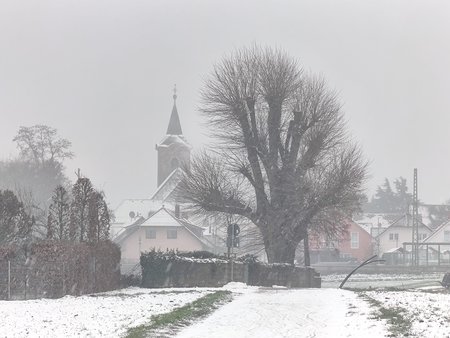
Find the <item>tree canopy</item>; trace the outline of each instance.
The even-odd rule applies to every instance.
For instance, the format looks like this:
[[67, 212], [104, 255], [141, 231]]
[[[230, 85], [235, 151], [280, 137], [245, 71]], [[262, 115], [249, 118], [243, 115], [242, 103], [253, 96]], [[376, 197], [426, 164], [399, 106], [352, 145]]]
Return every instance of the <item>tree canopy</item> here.
[[5, 161], [0, 161], [0, 188], [13, 190], [17, 195], [25, 194], [31, 197], [29, 199], [35, 216], [47, 207], [54, 189], [59, 185], [66, 185], [68, 180], [64, 173], [64, 160], [74, 157], [70, 148], [71, 142], [59, 136], [56, 129], [45, 125], [36, 125], [28, 127], [21, 126], [13, 140], [16, 144], [20, 152], [18, 157]]
[[391, 184], [388, 178], [385, 178], [383, 184], [378, 186], [375, 194], [370, 201], [364, 205], [364, 211], [368, 212], [387, 213], [406, 213], [412, 201], [412, 195], [408, 191], [407, 181], [404, 177], [399, 177], [394, 180], [394, 189], [392, 189]]
[[329, 90], [322, 78], [305, 73], [294, 59], [281, 50], [256, 47], [239, 49], [217, 64], [206, 81], [201, 93], [202, 103], [201, 108], [216, 142], [213, 148], [200, 154], [194, 158], [181, 183], [179, 193], [199, 211], [234, 214], [246, 217], [258, 227], [261, 233], [269, 262], [293, 262], [296, 248], [300, 241], [307, 237], [309, 230], [336, 234], [345, 230], [339, 224], [339, 218], [343, 215], [348, 215], [358, 207], [362, 193], [362, 184], [366, 176], [366, 163], [363, 159], [359, 148], [351, 142], [346, 130], [343, 114], [335, 93]]

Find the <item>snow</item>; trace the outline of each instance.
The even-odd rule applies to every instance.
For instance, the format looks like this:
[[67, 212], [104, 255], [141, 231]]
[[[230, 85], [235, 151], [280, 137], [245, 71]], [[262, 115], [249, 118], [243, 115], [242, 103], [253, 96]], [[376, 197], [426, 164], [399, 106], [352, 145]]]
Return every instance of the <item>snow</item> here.
[[[356, 288], [361, 289], [372, 288], [393, 287], [405, 289], [426, 286], [438, 285], [438, 282], [442, 280], [444, 273], [434, 273], [412, 274], [363, 274], [357, 273], [352, 275], [345, 285], [346, 288]], [[333, 275], [325, 275], [321, 276], [322, 280], [322, 288], [337, 288], [347, 275], [345, 274], [335, 274]]]
[[78, 297], [68, 296], [58, 299], [47, 299], [20, 301], [0, 301], [0, 316], [2, 320], [0, 327], [0, 337], [72, 337], [76, 336], [89, 337], [117, 337], [124, 334], [128, 327], [132, 327], [147, 323], [152, 315], [171, 311], [176, 307], [182, 306], [203, 296], [212, 291], [203, 288], [193, 289], [153, 289], [129, 288], [111, 292], [88, 295]]
[[235, 300], [219, 309], [206, 319], [183, 330], [176, 336], [180, 338], [219, 337], [259, 337], [338, 337], [384, 337], [387, 333], [384, 322], [370, 319], [372, 310], [367, 303], [351, 291], [332, 289], [303, 289], [289, 290], [265, 288], [261, 288], [235, 296]]
[[436, 293], [428, 293], [417, 291], [387, 292], [388, 291], [372, 291], [367, 293], [368, 296], [382, 303], [384, 307], [391, 308], [401, 308], [406, 312], [406, 316], [410, 318], [412, 322], [412, 334], [416, 337], [450, 337], [450, 294]]
[[[233, 294], [233, 301], [224, 305], [209, 316], [181, 330], [178, 334], [178, 338], [227, 337], [271, 337], [389, 337], [388, 326], [385, 320], [377, 320], [373, 314], [377, 310], [356, 292], [334, 288], [312, 289], [288, 289], [277, 286], [271, 288], [251, 286], [236, 282], [231, 282], [221, 288], [177, 288], [155, 289], [131, 288], [77, 297], [67, 296], [60, 299], [46, 299], [22, 301], [0, 301], [0, 315], [2, 322], [0, 329], [0, 337], [122, 337], [128, 328], [148, 323], [152, 315], [171, 311], [216, 290], [230, 290]], [[450, 294], [443, 293], [443, 288], [435, 286], [411, 291], [389, 291], [383, 290], [367, 291], [362, 293], [382, 303], [384, 307], [401, 307], [412, 320], [412, 332], [414, 337], [450, 337]], [[390, 280], [404, 276], [376, 276], [374, 278]]]

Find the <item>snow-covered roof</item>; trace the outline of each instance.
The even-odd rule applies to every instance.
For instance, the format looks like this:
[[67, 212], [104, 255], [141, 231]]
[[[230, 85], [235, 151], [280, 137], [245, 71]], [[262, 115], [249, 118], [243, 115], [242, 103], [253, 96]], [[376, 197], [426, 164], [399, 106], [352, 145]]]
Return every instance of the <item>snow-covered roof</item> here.
[[141, 217], [132, 224], [126, 228], [124, 230], [121, 234], [114, 239], [115, 243], [120, 243], [133, 233], [140, 227], [182, 227], [199, 241], [206, 247], [211, 247], [211, 243], [206, 239], [202, 237], [203, 228], [198, 226], [191, 223], [187, 219], [178, 218], [170, 211], [163, 206], [158, 210], [147, 218], [145, 219]]
[[[405, 215], [407, 214], [404, 215], [393, 222], [377, 236], [380, 236], [386, 232], [388, 230], [392, 228], [401, 227], [412, 227], [412, 216], [410, 215]], [[419, 221], [419, 227], [425, 228], [427, 230], [431, 233], [433, 231], [423, 223]]]
[[167, 135], [157, 144], [157, 148], [163, 147], [182, 146], [192, 149], [192, 147], [187, 141], [183, 135]]
[[400, 216], [396, 214], [395, 215], [391, 214], [375, 213], [365, 213], [359, 214], [354, 216], [353, 221], [361, 227], [367, 232], [372, 235], [374, 234], [373, 228], [381, 230], [386, 228], [395, 220]]
[[393, 253], [397, 252], [400, 253], [404, 253], [408, 252], [407, 250], [402, 247], [397, 247], [386, 251], [385, 253]]
[[424, 241], [425, 243], [428, 242], [433, 242], [435, 237], [436, 237], [438, 233], [439, 233], [445, 228], [450, 225], [450, 221], [447, 221], [442, 224], [427, 237]]
[[[140, 216], [147, 218], [151, 214], [158, 210], [161, 206], [161, 201], [157, 201], [150, 199], [124, 199], [114, 211], [115, 220], [114, 223], [129, 223], [133, 221]], [[134, 215], [134, 217], [130, 217]]]
[[156, 212], [144, 221], [140, 226], [149, 227], [181, 227], [183, 226], [180, 221], [179, 221], [170, 213], [163, 207]]
[[165, 202], [175, 189], [180, 181], [182, 177], [183, 172], [181, 168], [177, 168], [162, 182], [155, 192], [151, 197], [151, 200], [157, 202], [158, 200], [161, 206], [161, 202]]

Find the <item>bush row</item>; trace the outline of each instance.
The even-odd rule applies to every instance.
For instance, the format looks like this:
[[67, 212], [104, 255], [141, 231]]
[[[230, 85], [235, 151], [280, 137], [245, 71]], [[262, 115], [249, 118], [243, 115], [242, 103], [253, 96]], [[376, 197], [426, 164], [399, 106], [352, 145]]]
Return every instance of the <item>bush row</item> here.
[[[0, 275], [3, 280], [0, 281], [0, 298], [7, 299], [8, 287], [8, 274], [9, 272], [10, 288], [12, 298], [38, 298], [42, 297], [53, 298], [69, 295], [78, 295], [115, 289], [120, 286], [120, 250], [118, 246], [109, 241], [103, 241], [95, 244], [46, 241], [23, 246], [14, 246], [0, 248]], [[8, 273], [8, 260], [10, 264]]]

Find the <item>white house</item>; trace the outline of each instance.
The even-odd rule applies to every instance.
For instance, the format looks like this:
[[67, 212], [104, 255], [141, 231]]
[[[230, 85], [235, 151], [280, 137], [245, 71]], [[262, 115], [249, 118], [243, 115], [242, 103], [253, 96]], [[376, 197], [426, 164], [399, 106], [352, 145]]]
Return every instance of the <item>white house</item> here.
[[422, 243], [426, 245], [421, 246], [421, 250], [427, 250], [428, 254], [427, 253], [426, 259], [428, 263], [432, 262], [432, 264], [450, 264], [450, 220], [440, 225], [440, 226]]
[[[384, 253], [389, 252], [398, 248], [402, 248], [404, 243], [412, 241], [412, 225], [413, 221], [411, 215], [406, 214], [402, 216], [396, 220], [392, 223], [383, 231], [375, 238], [376, 242], [376, 251], [380, 256]], [[422, 242], [432, 233], [431, 229], [421, 222], [419, 222], [419, 241]]]
[[162, 206], [158, 211], [146, 218], [141, 217], [123, 231], [115, 238], [115, 242], [120, 245], [122, 258], [122, 272], [126, 272], [131, 269], [139, 263], [140, 254], [153, 249], [165, 251], [167, 250], [192, 251], [206, 250], [210, 251], [211, 245], [203, 235], [203, 228], [195, 225], [184, 219], [178, 217], [172, 212]]

